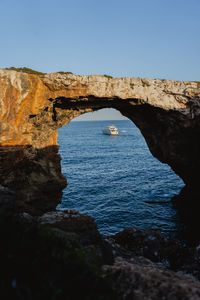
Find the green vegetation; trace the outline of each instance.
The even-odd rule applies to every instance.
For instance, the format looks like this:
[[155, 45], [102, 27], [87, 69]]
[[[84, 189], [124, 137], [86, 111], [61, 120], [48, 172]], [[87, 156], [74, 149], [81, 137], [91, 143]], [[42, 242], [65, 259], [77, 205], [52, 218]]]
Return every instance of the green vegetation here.
[[70, 74], [74, 74], [71, 72], [60, 71], [56, 73], [63, 74], [68, 74], [66, 75]]
[[9, 67], [11, 68], [6, 68], [6, 70], [13, 70], [19, 72], [31, 74], [40, 75], [45, 75], [46, 73], [41, 72], [25, 67], [15, 68], [17, 67]]
[[109, 79], [112, 79], [113, 77], [109, 75], [105, 74], [103, 76]]

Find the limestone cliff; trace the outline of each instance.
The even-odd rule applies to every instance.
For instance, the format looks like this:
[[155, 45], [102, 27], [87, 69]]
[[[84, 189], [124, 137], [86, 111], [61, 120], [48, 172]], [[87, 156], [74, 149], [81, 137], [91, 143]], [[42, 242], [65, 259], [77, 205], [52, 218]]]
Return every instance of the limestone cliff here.
[[60, 158], [58, 154], [57, 129], [67, 124], [74, 118], [84, 113], [104, 108], [115, 108], [134, 122], [143, 135], [152, 154], [162, 162], [169, 164], [174, 171], [189, 185], [198, 185], [198, 179], [196, 175], [200, 168], [200, 143], [199, 139], [200, 129], [200, 87], [198, 82], [186, 82], [167, 80], [131, 78], [109, 78], [100, 75], [80, 76], [69, 74], [54, 73], [43, 75], [35, 75], [0, 69], [0, 184], [10, 187], [19, 189], [40, 184], [46, 187], [57, 187], [61, 189], [67, 184], [61, 173], [60, 164]]

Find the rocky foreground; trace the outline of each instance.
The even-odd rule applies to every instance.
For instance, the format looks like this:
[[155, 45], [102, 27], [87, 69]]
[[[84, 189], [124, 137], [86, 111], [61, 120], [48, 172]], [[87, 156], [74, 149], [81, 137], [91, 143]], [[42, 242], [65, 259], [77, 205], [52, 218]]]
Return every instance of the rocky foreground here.
[[0, 299], [121, 299], [119, 300], [140, 299], [200, 299], [200, 247], [187, 247], [177, 240], [173, 239], [168, 239], [155, 230], [141, 230], [134, 228], [128, 228], [113, 236], [103, 237], [98, 231], [93, 218], [70, 210], [48, 212], [40, 216], [34, 217], [27, 213], [13, 214], [11, 202], [4, 196], [1, 200], [0, 228], [1, 244], [0, 250], [1, 278]]

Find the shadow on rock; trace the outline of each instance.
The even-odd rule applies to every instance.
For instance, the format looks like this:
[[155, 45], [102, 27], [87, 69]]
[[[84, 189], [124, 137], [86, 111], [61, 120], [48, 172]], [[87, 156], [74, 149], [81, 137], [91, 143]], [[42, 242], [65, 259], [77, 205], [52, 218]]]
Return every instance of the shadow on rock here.
[[[84, 217], [77, 215], [75, 219], [69, 214], [59, 214], [59, 218], [51, 215], [43, 217], [43, 224], [39, 224], [36, 219], [25, 213], [20, 216], [16, 216], [0, 212], [0, 233], [1, 237], [0, 258], [1, 269], [0, 272], [0, 299], [31, 299], [48, 299], [52, 300], [69, 299], [78, 299], [87, 300], [100, 299], [118, 299], [114, 291], [107, 280], [102, 278], [101, 263], [101, 238], [92, 219], [88, 217], [85, 228], [82, 232], [82, 235], [86, 234], [86, 227], [91, 229], [87, 240], [89, 244], [79, 243], [79, 232], [74, 232], [76, 228], [75, 223], [78, 230], [78, 224], [84, 221]], [[66, 232], [58, 228], [61, 223], [63, 227], [66, 220]], [[70, 219], [73, 224], [73, 233], [69, 234], [70, 226]], [[91, 239], [95, 238], [95, 243], [92, 244], [93, 248], [89, 247]], [[48, 226], [47, 223], [54, 220], [54, 227]]]
[[67, 183], [66, 178], [61, 174], [60, 156], [58, 153], [58, 146], [51, 146], [39, 149], [34, 148], [30, 145], [22, 146], [0, 147], [0, 185], [6, 187], [0, 191], [4, 194], [4, 198], [11, 198], [8, 194], [12, 194], [12, 200], [14, 196], [14, 205], [17, 212], [27, 212], [33, 215], [40, 215], [48, 211], [54, 210], [61, 201], [63, 188], [66, 187]]
[[191, 187], [185, 186], [181, 191], [179, 195], [177, 195], [172, 198], [172, 202], [174, 207], [177, 211], [180, 219], [180, 228], [179, 237], [183, 240], [189, 245], [199, 245], [200, 243], [200, 212], [199, 214], [200, 208], [200, 193], [197, 187]]
[[53, 191], [51, 192], [42, 190], [38, 191], [38, 189], [34, 189], [30, 187], [28, 190], [28, 188], [23, 190], [13, 191], [7, 188], [1, 188], [0, 193], [0, 207], [1, 211], [8, 211], [14, 214], [19, 214], [25, 212], [33, 216], [40, 216], [47, 212], [54, 211], [59, 203], [61, 202], [62, 198], [62, 191]]

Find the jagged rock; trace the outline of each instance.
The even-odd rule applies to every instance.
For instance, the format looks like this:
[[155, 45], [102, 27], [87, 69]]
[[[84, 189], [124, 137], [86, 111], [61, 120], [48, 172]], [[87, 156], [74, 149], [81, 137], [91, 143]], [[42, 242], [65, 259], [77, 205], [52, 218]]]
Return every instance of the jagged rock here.
[[67, 212], [63, 211], [54, 211], [46, 213], [40, 217], [38, 219], [39, 224], [43, 225], [45, 224], [57, 230], [58, 229], [65, 236], [67, 236], [79, 242], [83, 246], [86, 251], [90, 253], [90, 258], [93, 260], [98, 259], [101, 264], [110, 264], [114, 262], [113, 254], [112, 253], [112, 249], [108, 242], [104, 240], [104, 239], [100, 234], [97, 228], [97, 226], [92, 217], [86, 215], [80, 214], [76, 211], [72, 210], [72, 211], [68, 210]]
[[0, 234], [1, 238], [0, 257], [0, 299], [7, 299], [11, 300], [22, 299], [30, 300], [35, 299], [48, 299], [52, 300], [59, 299], [81, 299], [88, 300], [99, 299], [116, 300], [115, 294], [106, 280], [102, 279], [100, 266], [102, 265], [102, 255], [99, 245], [95, 243], [91, 245], [90, 249], [83, 245], [71, 235], [67, 235], [64, 231], [54, 228], [48, 225], [39, 224], [36, 218], [27, 218], [27, 215], [1, 214], [0, 215]]
[[112, 278], [112, 287], [118, 290], [119, 296], [120, 299], [127, 300], [133, 299], [136, 300], [155, 300], [159, 299], [174, 300], [196, 300], [200, 299], [200, 283], [192, 278], [188, 278], [181, 274], [177, 274], [173, 272], [164, 270], [157, 264], [145, 261], [145, 264], [137, 261], [133, 259], [128, 261], [119, 257], [116, 260], [113, 266], [104, 266], [104, 270], [107, 274], [107, 278]]
[[48, 212], [38, 218], [38, 222], [41, 224], [47, 224], [52, 227], [61, 229], [62, 230], [66, 232], [73, 232], [79, 235], [82, 243], [90, 244], [94, 243], [98, 243], [101, 239], [101, 237], [97, 229], [97, 226], [92, 217], [77, 213], [75, 214], [74, 215], [73, 211], [68, 213], [61, 211], [51, 211], [53, 212]]
[[[186, 246], [184, 243], [172, 238], [168, 238], [162, 234], [157, 230], [152, 229], [140, 230], [136, 228], [126, 228], [120, 232], [115, 235], [108, 238], [108, 241], [112, 244], [115, 255], [119, 255], [128, 258], [136, 256], [140, 256], [149, 259], [154, 262], [158, 262], [162, 264], [169, 269], [176, 271], [181, 271], [196, 277], [196, 278], [200, 279], [200, 254], [198, 248]], [[128, 252], [124, 252], [124, 250], [128, 250]]]
[[[180, 264], [176, 266], [176, 272], [169, 269], [170, 267], [165, 262], [166, 257], [169, 246], [173, 249], [178, 249], [176, 259], [181, 253], [180, 241], [169, 241], [157, 231], [151, 230], [142, 231], [137, 229], [128, 229], [112, 237], [108, 237], [106, 242], [99, 233], [93, 219], [73, 211], [64, 212], [60, 211], [53, 211], [38, 217], [32, 217], [26, 213], [19, 215], [0, 213], [0, 223], [1, 243], [0, 254], [1, 270], [0, 275], [1, 281], [0, 298], [16, 299], [20, 298], [31, 299], [50, 299], [71, 297], [73, 299], [118, 299], [122, 300], [137, 299], [150, 299], [154, 300], [161, 299], [177, 300], [181, 299], [190, 300], [200, 299], [200, 282], [194, 278], [195, 273], [190, 271], [188, 275]], [[191, 254], [199, 253], [199, 246], [195, 249], [189, 249], [185, 254], [191, 256], [184, 259], [187, 264], [191, 263], [190, 269], [195, 271], [196, 266], [192, 264]]]

